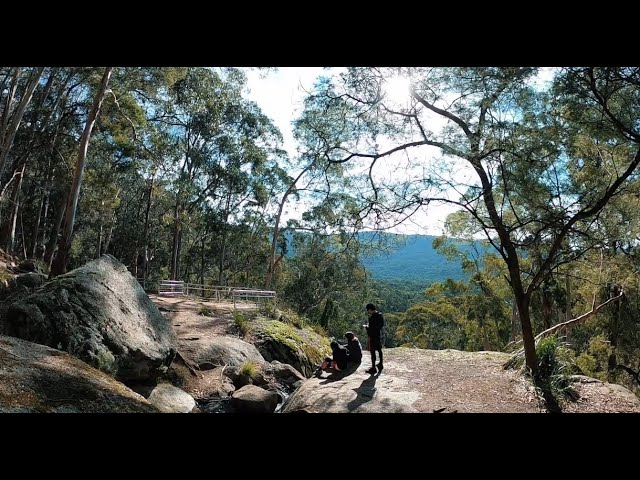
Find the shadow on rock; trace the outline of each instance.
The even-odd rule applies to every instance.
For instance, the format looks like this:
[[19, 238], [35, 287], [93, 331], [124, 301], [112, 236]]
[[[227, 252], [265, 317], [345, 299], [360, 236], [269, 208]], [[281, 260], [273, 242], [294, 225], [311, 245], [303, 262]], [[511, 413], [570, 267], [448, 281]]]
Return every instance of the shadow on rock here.
[[379, 375], [372, 375], [365, 379], [358, 388], [353, 389], [356, 393], [356, 398], [351, 401], [347, 404], [348, 409], [349, 413], [355, 410], [365, 403], [371, 401], [376, 391], [375, 384]]
[[360, 365], [360, 364], [349, 365], [345, 370], [339, 371], [333, 371], [326, 377], [321, 376], [317, 378], [322, 378], [325, 380], [319, 384], [322, 385], [336, 381], [340, 380], [356, 372]]

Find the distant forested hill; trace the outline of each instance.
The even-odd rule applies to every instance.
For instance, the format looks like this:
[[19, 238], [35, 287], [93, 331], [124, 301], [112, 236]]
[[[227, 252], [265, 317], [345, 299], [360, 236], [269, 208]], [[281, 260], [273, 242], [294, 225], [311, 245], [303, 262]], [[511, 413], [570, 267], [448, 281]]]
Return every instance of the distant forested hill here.
[[[449, 260], [444, 256], [439, 254], [432, 246], [433, 240], [437, 237], [428, 235], [407, 235], [384, 233], [363, 232], [359, 234], [360, 241], [380, 250], [380, 245], [384, 245], [384, 252], [374, 255], [361, 257], [363, 264], [370, 272], [373, 279], [384, 282], [391, 281], [409, 281], [427, 285], [434, 282], [443, 281], [449, 278], [459, 280], [467, 277], [463, 272], [459, 261]], [[285, 235], [288, 241], [288, 257], [296, 254], [292, 241], [292, 234], [286, 231]], [[472, 248], [466, 245], [460, 245], [461, 250], [467, 250]]]
[[[376, 280], [417, 280], [429, 283], [444, 280], [448, 278], [457, 279], [466, 278], [459, 261], [451, 261], [431, 247], [435, 236], [412, 235], [408, 236], [402, 235], [384, 234], [395, 238], [400, 245], [392, 247], [390, 252], [371, 257], [363, 257], [362, 260], [365, 266]], [[461, 246], [463, 250], [471, 247]], [[372, 234], [363, 233], [364, 236]]]

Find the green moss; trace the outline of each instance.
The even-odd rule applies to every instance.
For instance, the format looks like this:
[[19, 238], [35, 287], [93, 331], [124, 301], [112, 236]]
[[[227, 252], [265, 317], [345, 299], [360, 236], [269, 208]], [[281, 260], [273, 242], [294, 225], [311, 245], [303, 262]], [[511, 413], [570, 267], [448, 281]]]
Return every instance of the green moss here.
[[295, 351], [302, 351], [312, 363], [320, 363], [326, 356], [331, 354], [331, 350], [329, 344], [329, 340], [325, 337], [320, 337], [310, 329], [306, 327], [299, 329], [292, 325], [278, 321], [260, 320], [255, 322], [260, 329], [262, 333], [278, 342], [283, 344]]

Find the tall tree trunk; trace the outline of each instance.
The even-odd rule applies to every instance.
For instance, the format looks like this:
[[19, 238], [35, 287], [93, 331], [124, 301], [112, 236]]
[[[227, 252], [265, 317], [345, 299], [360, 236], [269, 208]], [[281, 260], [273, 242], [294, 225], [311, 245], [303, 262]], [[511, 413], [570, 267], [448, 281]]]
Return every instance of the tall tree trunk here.
[[218, 269], [219, 267], [218, 285], [223, 285], [223, 277], [225, 258], [226, 254], [227, 226], [231, 201], [231, 190], [230, 188], [227, 197], [226, 204], [225, 208], [224, 213], [221, 237], [221, 247], [220, 251]]
[[23, 258], [27, 258], [27, 256], [26, 243], [24, 230], [23, 215], [21, 210], [20, 215], [20, 225], [21, 235], [23, 254]]
[[524, 353], [527, 366], [534, 375], [537, 371], [537, 359], [535, 349], [535, 342], [530, 317], [529, 305], [530, 299], [523, 291], [516, 292], [514, 289], [514, 294], [522, 327]]
[[99, 113], [113, 68], [114, 67], [107, 67], [104, 72], [100, 87], [95, 96], [80, 143], [78, 159], [67, 205], [63, 228], [63, 232], [59, 247], [58, 254], [53, 263], [50, 275], [51, 278], [61, 274], [66, 273], [73, 234], [73, 229], [82, 180], [87, 151], [92, 131]]
[[511, 336], [510, 340], [511, 342], [515, 341], [518, 334], [518, 327], [519, 323], [517, 307], [515, 300], [512, 305], [511, 324]]
[[115, 213], [114, 213], [105, 242], [104, 243], [103, 254], [109, 253], [108, 252], [112, 236], [113, 229], [115, 222], [116, 218], [115, 217]]
[[95, 257], [98, 258], [101, 256], [102, 252], [102, 248], [103, 228], [103, 224], [101, 223], [98, 234], [98, 236], [96, 248], [96, 253]]
[[323, 312], [320, 318], [319, 323], [324, 329], [328, 329], [329, 318], [331, 315], [334, 309], [333, 301], [329, 298], [328, 298], [325, 303], [325, 308], [324, 306]]
[[149, 242], [148, 241], [149, 219], [152, 197], [152, 192], [154, 184], [154, 176], [152, 175], [147, 193], [146, 205], [144, 221], [143, 234], [143, 247], [144, 251], [143, 264], [143, 279], [146, 280], [148, 272], [148, 260], [149, 262], [148, 253], [149, 249], [148, 246]]
[[551, 327], [552, 319], [551, 321], [552, 313], [552, 299], [550, 294], [543, 288], [541, 292], [542, 302], [542, 317], [545, 330]]
[[56, 211], [56, 218], [52, 227], [47, 245], [45, 249], [44, 260], [49, 269], [51, 268], [53, 257], [55, 252], [55, 248], [58, 242], [58, 237], [64, 216], [66, 203], [67, 203], [68, 193], [62, 195]]
[[221, 249], [219, 257], [218, 268], [219, 272], [218, 279], [218, 285], [223, 285], [224, 262], [226, 253], [226, 226], [223, 226], [221, 241]]
[[181, 235], [181, 225], [180, 227], [181, 218], [180, 214], [181, 212], [181, 208], [179, 199], [176, 199], [176, 202], [174, 210], [174, 230], [172, 251], [171, 264], [171, 280], [177, 280], [179, 273], [180, 243]]
[[201, 244], [200, 273], [200, 283], [203, 287], [202, 288], [202, 297], [206, 296], [205, 295], [204, 285], [205, 283], [204, 275], [205, 269], [205, 245], [206, 231], [201, 240]]
[[273, 278], [275, 266], [276, 265], [275, 254], [280, 231], [279, 225], [285, 204], [288, 197], [295, 189], [296, 184], [300, 179], [314, 164], [313, 162], [302, 170], [299, 174], [293, 181], [283, 195], [278, 207], [278, 212], [274, 224], [273, 235], [265, 280], [265, 289], [270, 289]]
[[45, 207], [45, 192], [43, 191], [40, 196], [40, 204], [38, 209], [38, 213], [34, 225], [32, 232], [31, 239], [31, 245], [30, 258], [35, 258], [36, 254], [36, 250], [37, 246], [40, 227], [41, 218], [44, 218], [42, 214]]
[[[622, 299], [619, 299], [615, 304], [613, 314], [611, 318], [609, 331], [610, 331], [609, 337], [610, 345], [612, 349], [608, 359], [608, 369], [610, 374], [616, 369], [617, 365], [616, 349], [618, 344], [621, 321], [622, 309]], [[614, 284], [610, 292], [610, 298], [619, 296], [621, 292], [621, 287]]]
[[[22, 119], [24, 113], [27, 106], [31, 100], [34, 91], [41, 77], [44, 67], [40, 67], [31, 78], [20, 101], [13, 114], [11, 122], [8, 122], [9, 116], [9, 110], [13, 101], [13, 95], [9, 98], [3, 115], [2, 126], [0, 133], [0, 178], [1, 178], [6, 166], [8, 154], [11, 148], [17, 131]], [[17, 79], [17, 70], [16, 72], [16, 81]], [[13, 87], [15, 93], [15, 84]]]
[[19, 213], [20, 201], [19, 201], [22, 182], [26, 165], [26, 163], [23, 163], [21, 171], [17, 174], [19, 178], [14, 184], [11, 196], [10, 203], [11, 206], [10, 215], [7, 221], [3, 226], [0, 235], [1, 243], [3, 247], [8, 254], [12, 254], [15, 243], [15, 231], [17, 222], [17, 218]]

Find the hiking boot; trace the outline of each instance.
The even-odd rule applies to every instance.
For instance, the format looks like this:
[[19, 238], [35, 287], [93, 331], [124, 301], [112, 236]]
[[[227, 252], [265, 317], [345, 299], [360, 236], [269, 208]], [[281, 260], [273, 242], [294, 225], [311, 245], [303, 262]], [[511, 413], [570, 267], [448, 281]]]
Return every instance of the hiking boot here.
[[375, 374], [377, 372], [376, 368], [372, 366], [370, 369], [366, 370], [366, 373], [373, 374]]
[[378, 363], [377, 366], [378, 371], [381, 372], [383, 369], [383, 365], [382, 363]]

